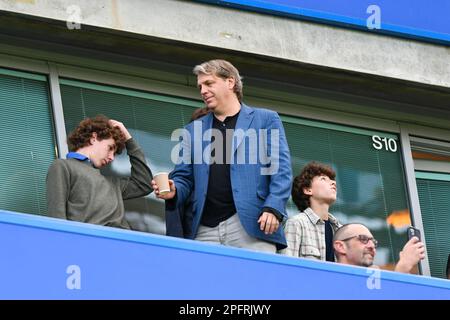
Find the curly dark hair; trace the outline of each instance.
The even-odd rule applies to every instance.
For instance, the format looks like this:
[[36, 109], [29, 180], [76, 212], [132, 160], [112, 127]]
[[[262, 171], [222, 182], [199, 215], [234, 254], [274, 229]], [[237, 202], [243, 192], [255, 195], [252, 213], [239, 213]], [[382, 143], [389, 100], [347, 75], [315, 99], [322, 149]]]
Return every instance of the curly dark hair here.
[[76, 151], [81, 148], [90, 145], [90, 140], [94, 131], [97, 135], [98, 140], [102, 140], [111, 138], [115, 141], [116, 147], [116, 154], [120, 154], [125, 146], [125, 137], [121, 130], [117, 127], [113, 127], [109, 122], [109, 118], [103, 115], [98, 115], [92, 118], [87, 118], [81, 121], [79, 125], [71, 132], [67, 139], [68, 145], [70, 151]]
[[336, 173], [330, 166], [315, 162], [310, 162], [303, 168], [299, 175], [294, 178], [293, 183], [291, 194], [294, 202], [299, 210], [303, 211], [310, 206], [310, 195], [304, 194], [303, 189], [311, 187], [311, 184], [314, 177], [324, 175], [329, 177], [330, 179], [335, 180]]

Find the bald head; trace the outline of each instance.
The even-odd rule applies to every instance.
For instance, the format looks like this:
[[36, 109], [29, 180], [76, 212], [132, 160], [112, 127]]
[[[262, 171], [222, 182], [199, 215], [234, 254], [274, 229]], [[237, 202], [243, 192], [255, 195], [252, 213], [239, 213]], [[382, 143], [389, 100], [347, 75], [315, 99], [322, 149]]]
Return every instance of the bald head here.
[[[341, 240], [360, 234], [367, 234], [371, 236], [370, 230], [364, 225], [359, 223], [350, 223], [344, 225], [338, 229], [335, 233], [333, 238], [333, 242], [337, 240]], [[364, 233], [359, 233], [362, 232]]]
[[335, 234], [333, 240], [333, 244], [338, 263], [369, 267], [372, 266], [376, 251], [376, 240], [374, 240], [370, 231], [365, 225], [357, 223], [350, 223], [352, 224], [347, 224], [338, 229]]

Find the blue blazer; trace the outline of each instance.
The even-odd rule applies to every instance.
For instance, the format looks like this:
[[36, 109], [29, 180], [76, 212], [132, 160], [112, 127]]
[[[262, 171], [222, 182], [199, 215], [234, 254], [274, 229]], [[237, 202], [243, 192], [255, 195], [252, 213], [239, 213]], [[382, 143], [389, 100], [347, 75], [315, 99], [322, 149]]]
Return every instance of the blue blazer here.
[[183, 238], [192, 238], [192, 223], [193, 219], [192, 206], [192, 201], [190, 197], [185, 203], [177, 203], [174, 201], [166, 201], [165, 206], [165, 212], [166, 234], [168, 236]]
[[[230, 165], [230, 173], [233, 197], [239, 218], [244, 228], [250, 236], [276, 244], [278, 249], [286, 248], [286, 240], [281, 226], [274, 234], [267, 235], [259, 228], [258, 220], [265, 206], [276, 210], [286, 218], [286, 203], [290, 195], [292, 180], [292, 174], [289, 149], [281, 120], [277, 113], [266, 109], [253, 108], [242, 104], [234, 132], [232, 148], [232, 161]], [[181, 150], [179, 154], [184, 160], [176, 165], [169, 177], [174, 180], [177, 191], [175, 201], [178, 206], [184, 203], [190, 196], [192, 190], [192, 210], [193, 214], [191, 238], [195, 238], [200, 223], [208, 188], [210, 152], [211, 144], [211, 131], [213, 119], [213, 113], [209, 114], [187, 125], [180, 143]], [[260, 155], [264, 153], [270, 157], [265, 158]], [[245, 137], [242, 132], [247, 133]]]

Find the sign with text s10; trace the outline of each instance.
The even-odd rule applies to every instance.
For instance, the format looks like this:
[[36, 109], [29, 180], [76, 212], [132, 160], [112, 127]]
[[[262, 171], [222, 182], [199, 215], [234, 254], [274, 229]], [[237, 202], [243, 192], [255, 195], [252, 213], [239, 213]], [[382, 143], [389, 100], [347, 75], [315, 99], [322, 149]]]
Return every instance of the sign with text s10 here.
[[225, 1], [219, 0], [197, 0], [197, 1], [254, 11], [324, 23], [398, 36], [450, 45], [450, 0], [435, 0], [431, 1], [425, 0], [353, 0], [229, 0]]

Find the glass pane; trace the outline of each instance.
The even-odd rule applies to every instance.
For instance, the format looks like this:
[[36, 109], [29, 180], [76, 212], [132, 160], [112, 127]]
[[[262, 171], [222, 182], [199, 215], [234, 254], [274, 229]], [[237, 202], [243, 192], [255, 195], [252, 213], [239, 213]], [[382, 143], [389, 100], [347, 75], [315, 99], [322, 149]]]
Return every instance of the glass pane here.
[[[284, 124], [291, 153], [294, 176], [298, 175], [304, 165], [311, 161], [315, 161], [331, 165], [337, 173], [338, 194], [336, 203], [331, 207], [330, 212], [336, 216], [342, 223], [359, 222], [365, 224], [371, 231], [379, 243], [375, 260], [375, 264], [383, 268], [392, 270], [398, 259], [398, 254], [407, 240], [406, 229], [411, 224], [398, 138], [392, 135], [356, 129], [324, 123], [308, 121], [303, 122], [298, 119], [286, 119]], [[298, 214], [298, 210], [290, 199], [288, 206], [288, 215]]]
[[443, 180], [417, 179], [417, 185], [424, 229], [431, 275], [437, 277], [446, 278], [445, 271], [448, 256], [450, 253], [450, 216], [448, 212], [450, 205], [450, 173], [447, 177], [447, 181]]
[[46, 176], [48, 168], [55, 158], [54, 134], [52, 126], [47, 84], [46, 82], [32, 79], [6, 75], [0, 75], [0, 110], [2, 122], [0, 128], [0, 134], [2, 138], [0, 144], [0, 203], [0, 209], [35, 214], [46, 215]]

